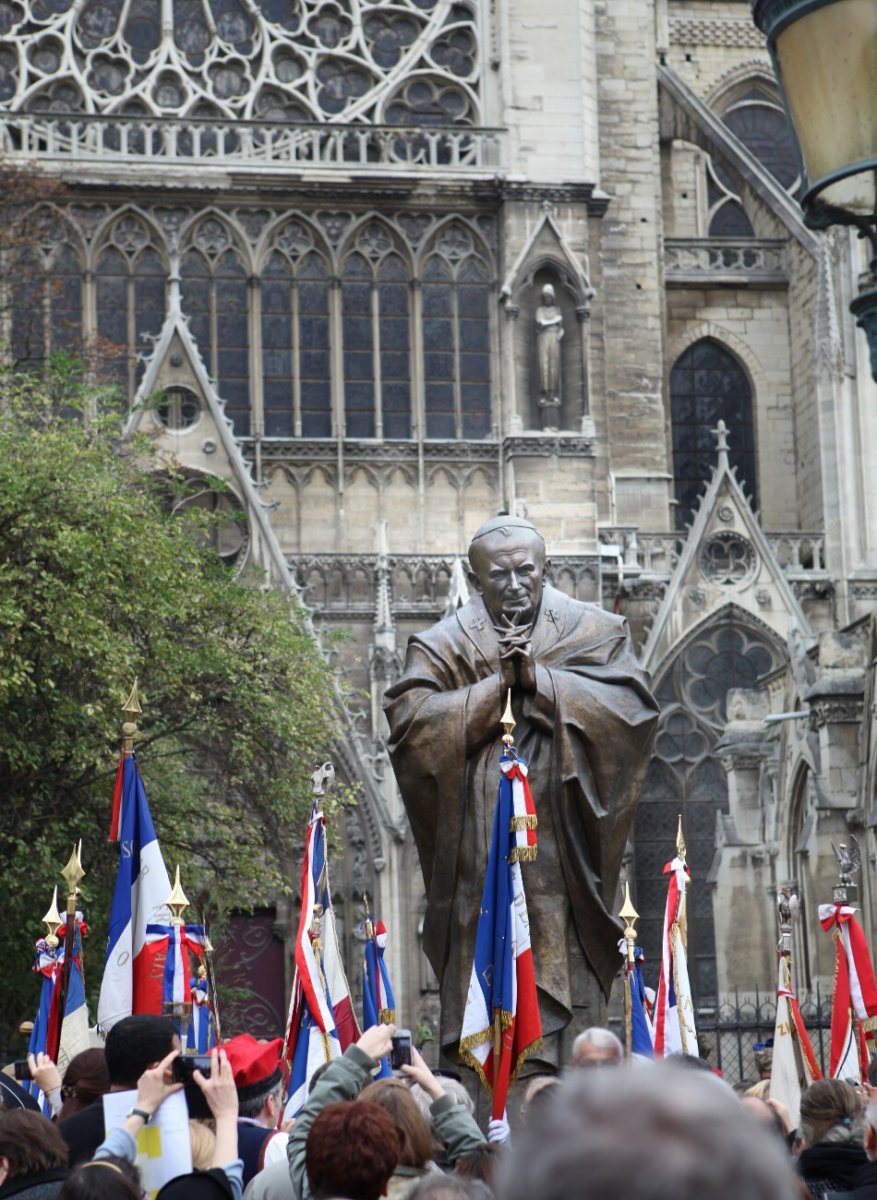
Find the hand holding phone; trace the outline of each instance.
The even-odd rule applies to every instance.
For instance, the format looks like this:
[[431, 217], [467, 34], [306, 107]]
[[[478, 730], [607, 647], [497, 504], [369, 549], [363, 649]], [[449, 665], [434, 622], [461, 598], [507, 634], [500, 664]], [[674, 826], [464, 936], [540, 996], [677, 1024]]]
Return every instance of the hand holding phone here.
[[193, 1082], [194, 1073], [197, 1069], [206, 1078], [210, 1077], [212, 1060], [210, 1055], [179, 1055], [173, 1062], [172, 1066], [173, 1078], [175, 1082], [189, 1084]]
[[412, 1062], [412, 1038], [410, 1029], [397, 1029], [391, 1040], [391, 1048], [390, 1065], [393, 1070], [399, 1070], [404, 1066], [410, 1066]]

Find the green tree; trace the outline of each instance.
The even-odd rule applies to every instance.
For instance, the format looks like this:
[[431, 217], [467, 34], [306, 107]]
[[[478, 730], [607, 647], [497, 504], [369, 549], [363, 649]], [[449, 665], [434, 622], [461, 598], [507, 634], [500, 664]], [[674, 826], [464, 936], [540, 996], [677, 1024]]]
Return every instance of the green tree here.
[[339, 731], [333, 681], [296, 602], [238, 579], [218, 562], [199, 517], [173, 517], [168, 499], [184, 485], [157, 462], [147, 441], [125, 442], [118, 413], [94, 416], [108, 398], [85, 393], [73, 362], [57, 359], [43, 377], [0, 377], [0, 871], [2, 878], [0, 1041], [36, 1008], [37, 986], [29, 967], [42, 916], [75, 839], [83, 839], [83, 906], [91, 931], [85, 947], [86, 981], [92, 1004], [99, 986], [118, 851], [106, 843], [124, 700], [136, 676], [144, 709], [137, 751], [160, 843], [170, 872], [179, 861], [190, 898], [201, 891], [219, 909], [258, 904], [289, 881], [289, 857], [308, 817], [310, 771], [329, 754]]

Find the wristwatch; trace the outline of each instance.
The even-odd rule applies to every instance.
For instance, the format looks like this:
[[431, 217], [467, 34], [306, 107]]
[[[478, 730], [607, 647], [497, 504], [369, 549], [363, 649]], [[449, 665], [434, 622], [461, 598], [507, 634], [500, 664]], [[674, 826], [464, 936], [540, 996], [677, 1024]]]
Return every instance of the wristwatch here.
[[134, 1107], [126, 1114], [126, 1120], [133, 1116], [139, 1117], [143, 1120], [144, 1124], [148, 1124], [153, 1114], [146, 1112], [140, 1108]]

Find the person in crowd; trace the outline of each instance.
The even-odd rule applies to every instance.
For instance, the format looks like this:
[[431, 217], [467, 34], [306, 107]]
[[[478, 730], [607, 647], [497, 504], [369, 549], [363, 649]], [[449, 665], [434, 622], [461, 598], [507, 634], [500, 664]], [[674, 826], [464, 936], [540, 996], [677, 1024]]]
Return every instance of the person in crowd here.
[[454, 1172], [456, 1176], [468, 1180], [477, 1180], [483, 1183], [494, 1192], [497, 1172], [498, 1168], [508, 1151], [506, 1146], [494, 1143], [485, 1144], [462, 1155], [457, 1161]]
[[49, 1200], [57, 1195], [67, 1175], [68, 1149], [57, 1128], [40, 1113], [20, 1108], [0, 1112], [0, 1200], [14, 1196], [22, 1200]]
[[[196, 1070], [192, 1078], [203, 1094], [214, 1119], [215, 1137], [212, 1161], [208, 1170], [178, 1177], [160, 1189], [163, 1200], [196, 1200], [213, 1196], [239, 1200], [243, 1194], [242, 1163], [238, 1155], [238, 1100], [232, 1070], [224, 1050], [213, 1051], [210, 1075], [206, 1077]], [[89, 1190], [94, 1186], [104, 1186], [106, 1178], [99, 1169], [106, 1163], [116, 1164], [119, 1159], [133, 1164], [137, 1151], [136, 1138], [167, 1097], [181, 1090], [183, 1085], [173, 1081], [172, 1063], [180, 1051], [174, 1048], [160, 1063], [144, 1072], [138, 1080], [136, 1102], [121, 1127], [112, 1130], [97, 1149], [93, 1160], [76, 1167], [65, 1184], [72, 1194], [59, 1193], [59, 1200], [103, 1200], [104, 1193], [94, 1194]]]
[[0, 1109], [25, 1109], [35, 1112], [40, 1112], [40, 1107], [36, 1099], [15, 1080], [11, 1076], [11, 1065], [0, 1072]]
[[[104, 1052], [111, 1092], [131, 1090], [138, 1086], [138, 1081], [145, 1071], [154, 1067], [174, 1049], [179, 1050], [179, 1040], [172, 1022], [162, 1017], [144, 1014], [138, 1014], [123, 1019], [115, 1024], [107, 1035]], [[105, 1129], [102, 1099], [100, 1094], [86, 1107], [59, 1122], [58, 1128], [70, 1148], [70, 1167], [91, 1159], [104, 1137]]]
[[783, 1150], [771, 1136], [748, 1117], [729, 1088], [710, 1073], [684, 1070], [667, 1062], [648, 1070], [575, 1072], [531, 1118], [516, 1139], [500, 1171], [498, 1193], [505, 1200], [603, 1200], [615, 1196], [633, 1200], [798, 1200], [797, 1182]]
[[842, 1080], [824, 1078], [809, 1085], [802, 1094], [800, 1108], [800, 1135], [803, 1148], [798, 1159], [798, 1170], [815, 1200], [822, 1200], [828, 1192], [850, 1190], [860, 1169], [867, 1161], [864, 1145], [864, 1124], [861, 1101], [856, 1089]]
[[[287, 1148], [293, 1200], [301, 1200], [310, 1195], [305, 1168], [305, 1149], [308, 1133], [318, 1113], [329, 1103], [356, 1099], [371, 1082], [371, 1072], [377, 1068], [379, 1060], [390, 1053], [394, 1024], [372, 1026], [339, 1058], [331, 1063], [311, 1093], [292, 1130]], [[446, 1148], [451, 1166], [465, 1152], [483, 1143], [484, 1138], [467, 1109], [443, 1089], [442, 1082], [434, 1077], [417, 1051], [412, 1050], [413, 1064], [401, 1069], [408, 1079], [424, 1088], [432, 1098], [430, 1116], [434, 1132]], [[413, 1175], [428, 1168], [432, 1140], [427, 1128], [427, 1148], [419, 1139], [406, 1150], [405, 1173], [406, 1185], [410, 1185]], [[387, 1110], [403, 1114], [402, 1101], [380, 1089], [365, 1098], [378, 1100]], [[288, 1200], [289, 1190], [269, 1191], [263, 1188], [248, 1194], [261, 1200]], [[405, 1098], [412, 1103], [404, 1108], [404, 1120], [420, 1115], [415, 1102], [406, 1091]]]
[[[877, 1099], [871, 1099], [866, 1109], [864, 1123], [864, 1147], [868, 1161], [857, 1171], [852, 1191], [855, 1200], [877, 1200]], [[871, 1069], [877, 1060], [872, 1058], [868, 1068], [868, 1081], [870, 1087]]]
[[365, 1101], [343, 1101], [327, 1105], [314, 1119], [308, 1134], [305, 1147], [305, 1167], [313, 1200], [377, 1200], [387, 1194], [388, 1185], [398, 1162], [400, 1144], [396, 1126], [391, 1116], [379, 1106]]
[[285, 1078], [281, 1058], [284, 1039], [279, 1038], [263, 1043], [246, 1033], [228, 1040], [222, 1046], [231, 1065], [237, 1090], [239, 1107], [238, 1126], [238, 1138], [239, 1152], [244, 1164], [244, 1185], [248, 1183], [264, 1166], [267, 1144], [276, 1132], [283, 1110], [285, 1091]]
[[104, 1048], [91, 1048], [77, 1054], [68, 1064], [62, 1079], [58, 1068], [49, 1056], [42, 1052], [28, 1055], [28, 1062], [33, 1080], [41, 1089], [51, 1105], [55, 1119], [62, 1121], [88, 1107], [110, 1090], [111, 1086]]
[[531, 1114], [545, 1104], [550, 1102], [561, 1082], [558, 1076], [550, 1075], [538, 1075], [531, 1078], [526, 1086], [520, 1108], [521, 1119], [525, 1122], [529, 1119]]
[[613, 1067], [621, 1065], [624, 1060], [624, 1047], [616, 1035], [607, 1029], [596, 1026], [587, 1029], [578, 1035], [573, 1043], [570, 1067], [576, 1069], [600, 1067]]
[[438, 1174], [430, 1174], [415, 1182], [407, 1194], [406, 1200], [493, 1200], [493, 1194], [487, 1185], [476, 1179]]
[[72, 1169], [57, 1196], [57, 1200], [146, 1200], [140, 1181], [139, 1171], [136, 1165], [124, 1158], [108, 1155], [101, 1159], [85, 1162]]

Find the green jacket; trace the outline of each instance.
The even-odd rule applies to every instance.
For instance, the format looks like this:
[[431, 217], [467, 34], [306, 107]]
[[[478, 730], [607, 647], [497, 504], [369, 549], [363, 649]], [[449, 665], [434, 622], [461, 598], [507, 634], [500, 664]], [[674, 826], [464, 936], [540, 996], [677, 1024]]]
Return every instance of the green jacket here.
[[[377, 1062], [356, 1046], [352, 1044], [341, 1057], [332, 1062], [318, 1081], [294, 1124], [287, 1147], [287, 1152], [294, 1200], [310, 1200], [305, 1161], [305, 1146], [310, 1129], [319, 1113], [329, 1104], [354, 1100], [372, 1079], [371, 1071], [378, 1066]], [[432, 1102], [430, 1109], [433, 1130], [438, 1139], [445, 1145], [450, 1163], [454, 1163], [459, 1157], [483, 1144], [485, 1139], [473, 1117], [452, 1095], [446, 1094]]]

